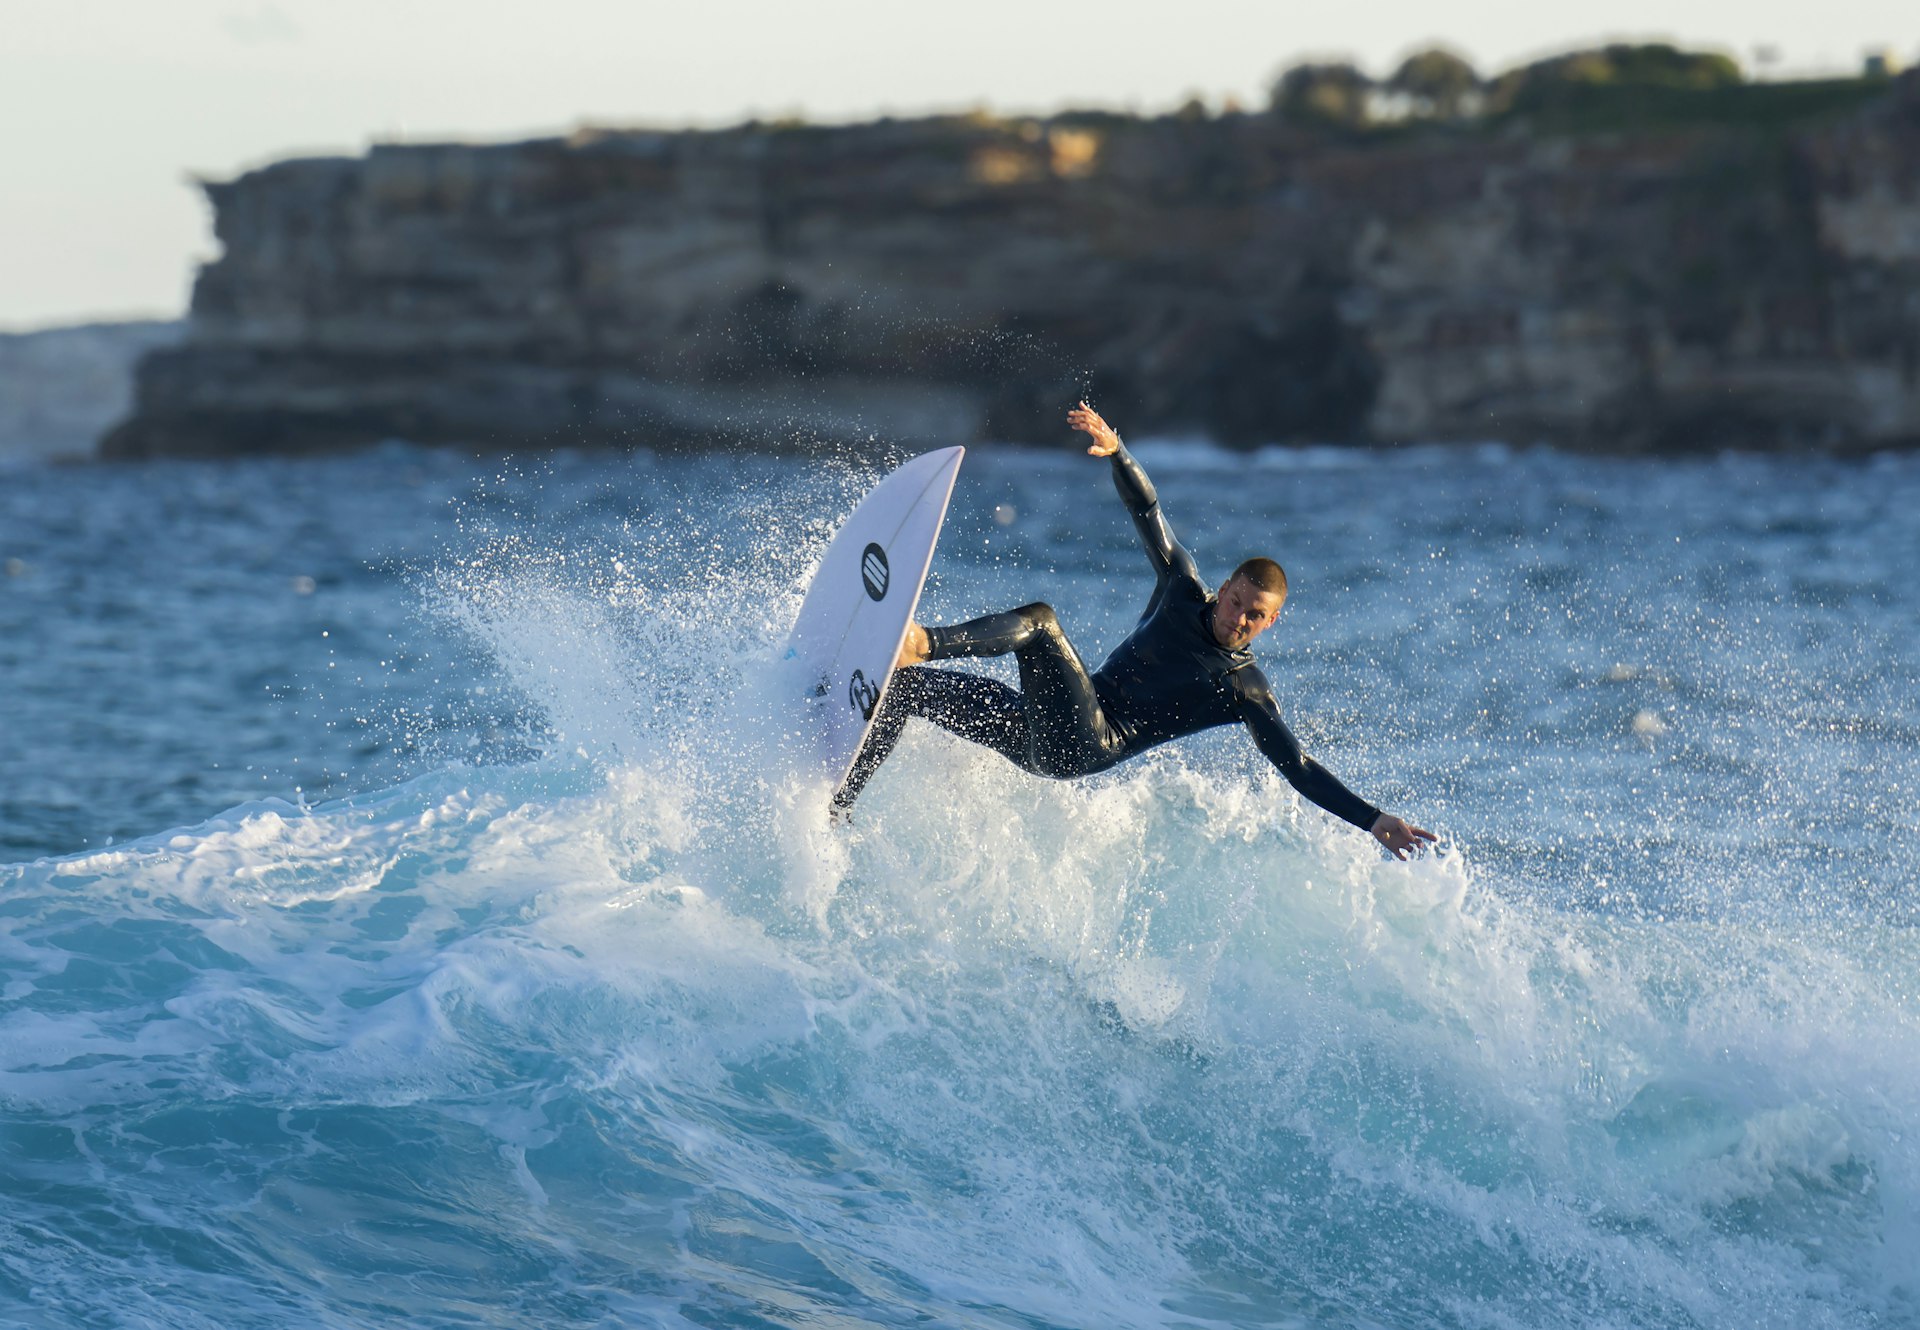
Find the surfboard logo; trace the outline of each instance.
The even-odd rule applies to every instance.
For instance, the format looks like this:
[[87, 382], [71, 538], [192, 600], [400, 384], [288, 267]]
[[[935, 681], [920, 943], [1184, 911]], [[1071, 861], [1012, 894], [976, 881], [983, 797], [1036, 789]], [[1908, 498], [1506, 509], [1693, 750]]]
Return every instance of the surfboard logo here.
[[856, 669], [851, 676], [848, 696], [850, 705], [859, 711], [864, 720], [871, 720], [878, 702], [881, 690], [879, 684], [868, 681], [861, 670]]
[[864, 587], [869, 597], [875, 601], [881, 601], [886, 596], [890, 580], [890, 571], [885, 550], [877, 543], [869, 543], [864, 549], [861, 561], [861, 574]]

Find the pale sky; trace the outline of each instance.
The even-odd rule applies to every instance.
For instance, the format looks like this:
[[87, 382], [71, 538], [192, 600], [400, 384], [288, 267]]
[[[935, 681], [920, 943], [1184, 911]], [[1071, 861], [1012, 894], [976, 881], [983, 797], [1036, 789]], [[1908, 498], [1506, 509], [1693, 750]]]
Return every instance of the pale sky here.
[[1256, 108], [1276, 71], [1302, 58], [1347, 57], [1382, 77], [1409, 51], [1441, 40], [1490, 73], [1527, 59], [1611, 39], [1664, 40], [1731, 53], [1752, 71], [1757, 47], [1778, 52], [1774, 73], [1853, 72], [1870, 48], [1920, 63], [1920, 4], [1913, 0], [1823, 0], [1818, 4], [1724, 0], [1612, 0], [1604, 6], [1520, 0], [1463, 0], [1448, 7], [1393, 0], [1308, 4], [1287, 0], [990, 0], [935, 5], [906, 0], [323, 0], [0, 0], [0, 330], [184, 311], [195, 265], [215, 255], [208, 209], [189, 176], [227, 177], [284, 156], [360, 152], [373, 141], [502, 140], [558, 133], [579, 125], [722, 125], [757, 115], [839, 120], [985, 107], [1004, 112], [1044, 112], [1071, 105], [1162, 112], [1197, 94], [1216, 106], [1228, 96]]

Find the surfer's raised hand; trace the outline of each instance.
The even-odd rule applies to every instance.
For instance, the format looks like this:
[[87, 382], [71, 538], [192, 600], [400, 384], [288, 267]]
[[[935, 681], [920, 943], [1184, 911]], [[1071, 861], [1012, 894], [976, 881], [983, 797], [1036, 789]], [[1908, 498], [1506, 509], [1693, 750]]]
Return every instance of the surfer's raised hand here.
[[1073, 409], [1069, 411], [1067, 419], [1070, 426], [1089, 435], [1092, 442], [1087, 450], [1090, 455], [1097, 457], [1108, 457], [1117, 451], [1121, 443], [1120, 436], [1104, 419], [1083, 400]]
[[1382, 813], [1375, 820], [1370, 829], [1370, 833], [1391, 851], [1397, 859], [1407, 859], [1410, 853], [1436, 841], [1437, 837], [1431, 832], [1408, 823], [1394, 815]]

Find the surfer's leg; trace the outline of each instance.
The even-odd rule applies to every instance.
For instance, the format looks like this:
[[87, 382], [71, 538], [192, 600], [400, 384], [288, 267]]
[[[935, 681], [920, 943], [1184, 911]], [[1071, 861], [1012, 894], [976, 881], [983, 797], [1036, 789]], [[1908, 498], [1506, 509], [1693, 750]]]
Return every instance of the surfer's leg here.
[[1111, 766], [1122, 743], [1108, 721], [1090, 676], [1049, 605], [1037, 602], [1010, 613], [1028, 626], [1022, 640], [1013, 649], [1019, 667], [1027, 724], [1028, 759], [1022, 765], [1041, 774], [1061, 779], [1085, 774]]
[[[1016, 652], [1031, 642], [1037, 634], [1046, 631], [1044, 624], [1053, 617], [1050, 606], [1035, 604], [1000, 613], [987, 615], [955, 625], [926, 627], [926, 660], [990, 657]], [[1058, 625], [1055, 619], [1052, 624], [1057, 632]]]
[[1085, 774], [1110, 764], [1120, 743], [1107, 721], [1089, 675], [1049, 604], [1036, 603], [951, 626], [926, 628], [929, 660], [1014, 654], [1019, 665], [1027, 727], [1027, 752], [1019, 764], [1036, 773], [1059, 778]]
[[1021, 694], [994, 679], [962, 672], [909, 667], [895, 671], [885, 699], [847, 780], [834, 797], [835, 806], [847, 809], [895, 746], [908, 718], [917, 717], [931, 721], [959, 737], [992, 748], [1020, 766], [1027, 766], [1027, 723]]

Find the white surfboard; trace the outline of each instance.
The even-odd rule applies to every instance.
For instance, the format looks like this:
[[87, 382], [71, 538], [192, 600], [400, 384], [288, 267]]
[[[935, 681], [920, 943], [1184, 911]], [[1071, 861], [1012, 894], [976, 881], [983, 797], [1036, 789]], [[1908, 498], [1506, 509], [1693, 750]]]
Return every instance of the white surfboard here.
[[847, 776], [882, 701], [928, 570], [965, 448], [951, 447], [919, 456], [893, 471], [868, 494], [835, 536], [815, 574], [790, 635], [785, 657], [794, 667], [802, 714], [797, 757], [801, 773], [830, 779], [836, 789]]

